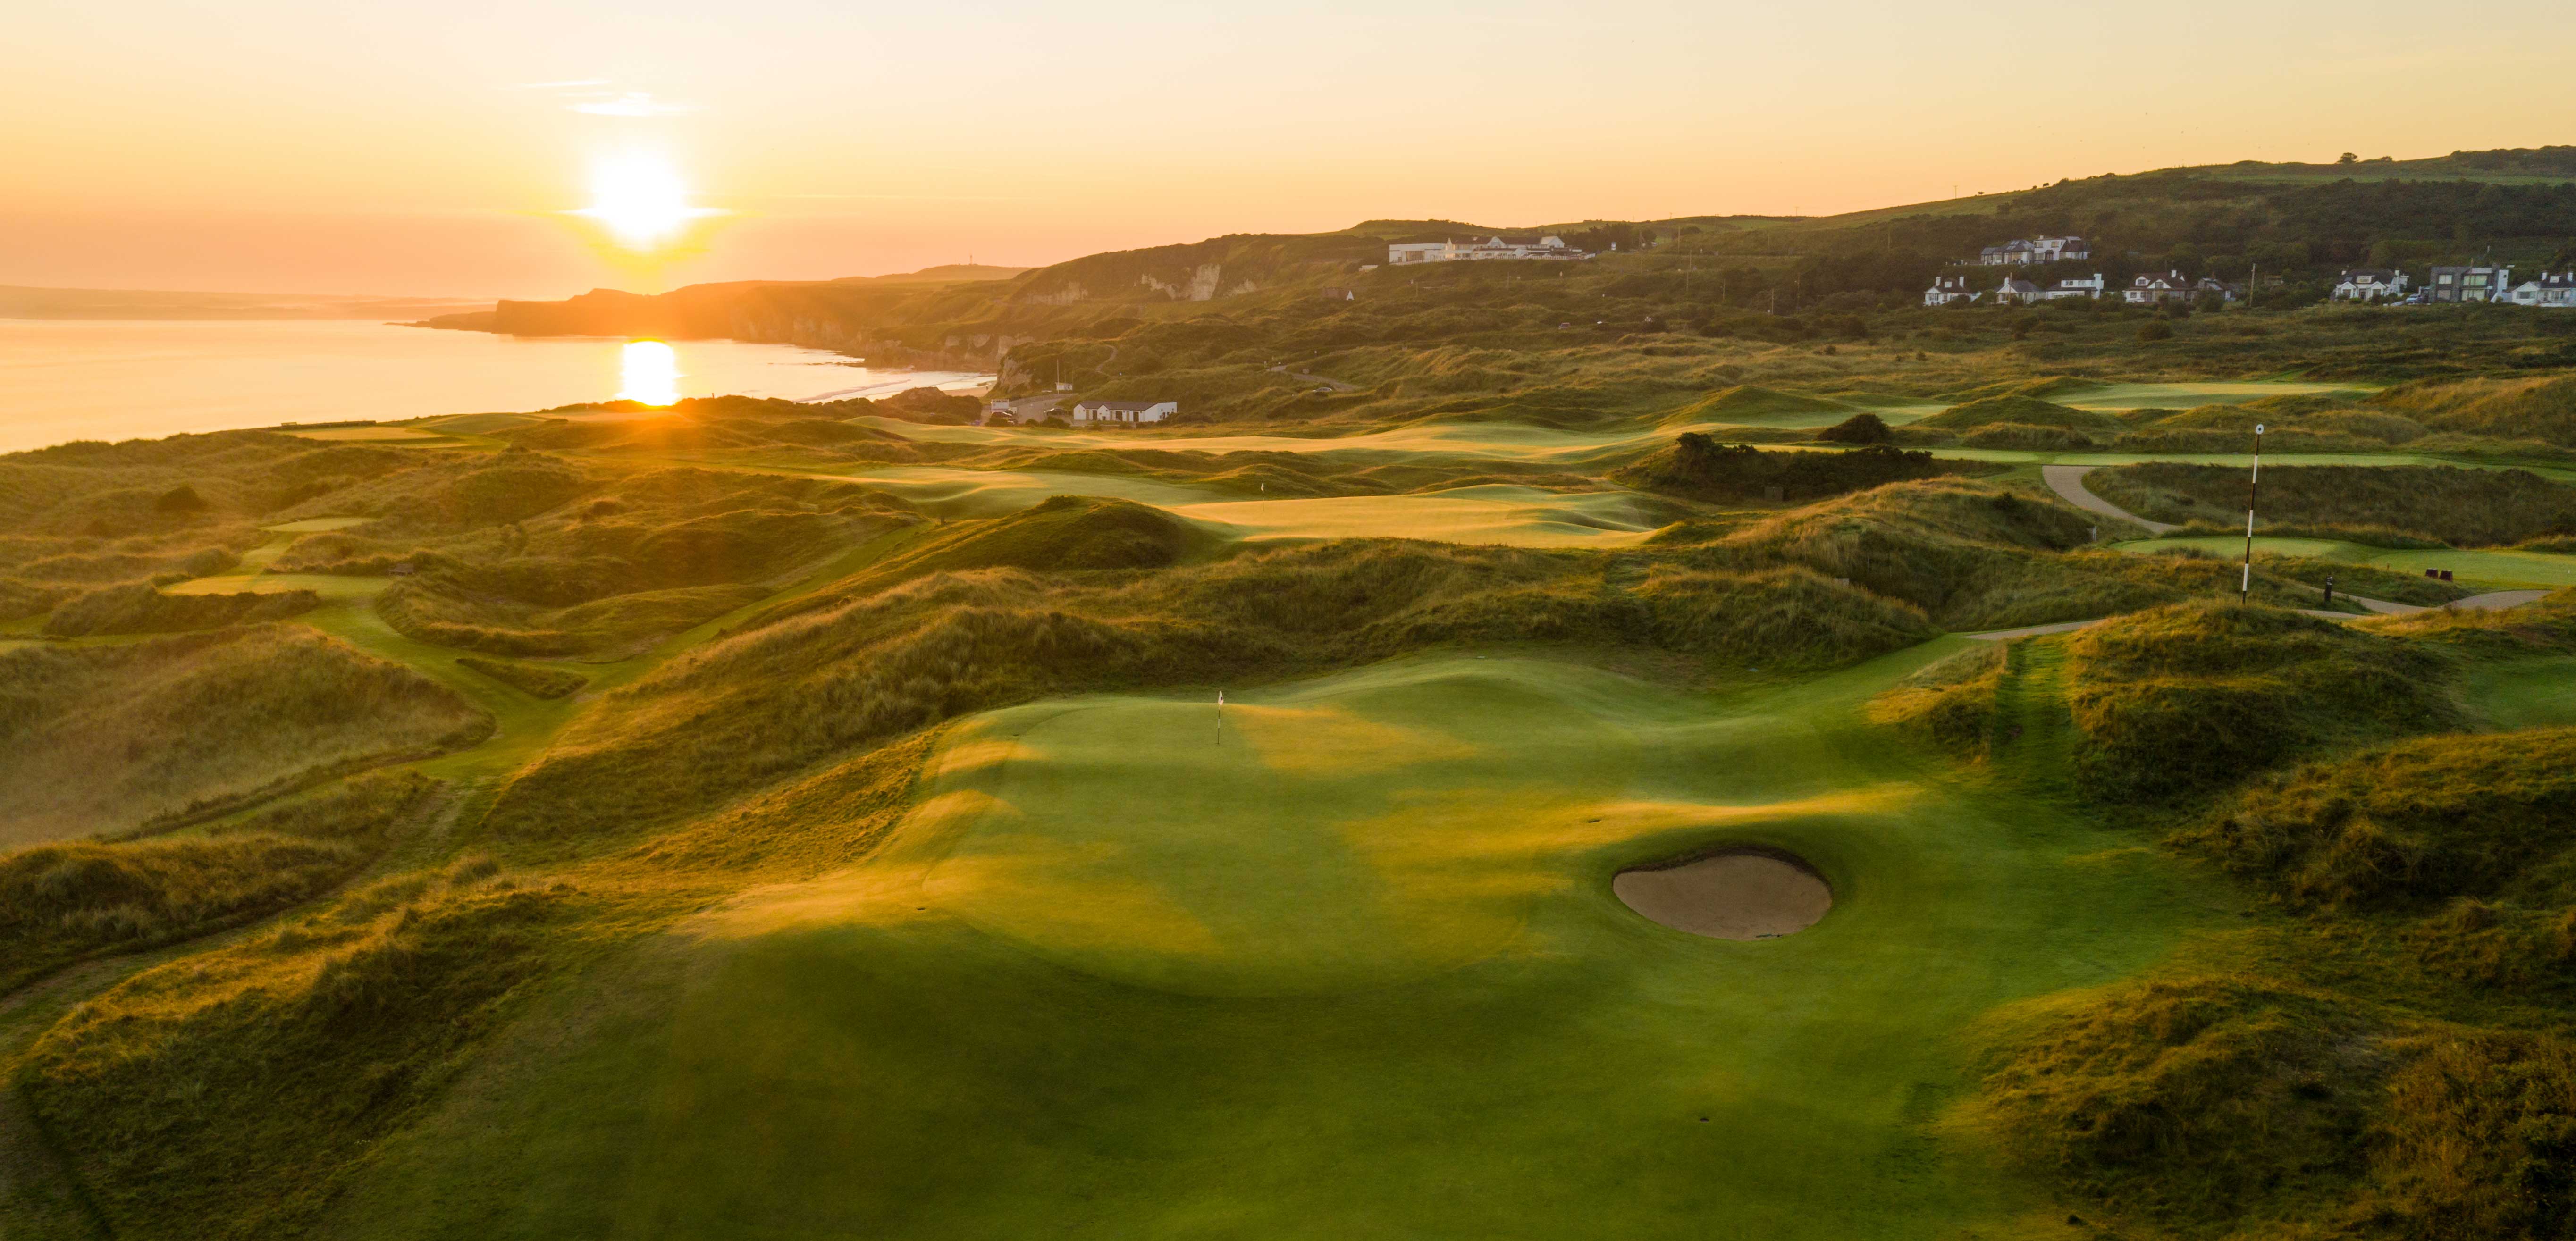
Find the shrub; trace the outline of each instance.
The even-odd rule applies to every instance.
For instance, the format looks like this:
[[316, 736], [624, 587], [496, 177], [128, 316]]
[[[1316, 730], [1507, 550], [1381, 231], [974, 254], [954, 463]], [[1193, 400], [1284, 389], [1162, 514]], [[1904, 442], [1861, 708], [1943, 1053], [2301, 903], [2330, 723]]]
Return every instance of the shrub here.
[[1894, 434], [1884, 420], [1874, 413], [1862, 412], [1819, 432], [1816, 438], [1827, 442], [1860, 445], [1887, 444]]
[[1838, 452], [1766, 451], [1744, 444], [1720, 444], [1704, 433], [1688, 432], [1678, 437], [1670, 450], [1617, 475], [1643, 487], [1696, 499], [1733, 501], [1763, 499], [1804, 501], [1877, 487], [1894, 482], [1990, 471], [1994, 466], [1938, 460], [1926, 451], [1903, 451], [1880, 444]]
[[2142, 343], [2152, 343], [2170, 340], [2174, 337], [2173, 329], [2162, 320], [2151, 320], [2138, 328], [2135, 334], [2137, 340]]

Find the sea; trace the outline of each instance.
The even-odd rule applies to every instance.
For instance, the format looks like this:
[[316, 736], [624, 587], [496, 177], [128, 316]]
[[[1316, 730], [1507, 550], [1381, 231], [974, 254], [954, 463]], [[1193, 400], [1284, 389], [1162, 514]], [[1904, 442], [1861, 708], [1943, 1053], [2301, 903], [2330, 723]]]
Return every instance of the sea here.
[[76, 440], [114, 440], [294, 423], [398, 420], [439, 414], [525, 411], [620, 397], [664, 405], [686, 396], [736, 394], [808, 400], [887, 395], [921, 385], [961, 392], [990, 384], [990, 373], [874, 369], [838, 354], [790, 346], [723, 341], [516, 337], [351, 321], [36, 320], [0, 318], [0, 454]]

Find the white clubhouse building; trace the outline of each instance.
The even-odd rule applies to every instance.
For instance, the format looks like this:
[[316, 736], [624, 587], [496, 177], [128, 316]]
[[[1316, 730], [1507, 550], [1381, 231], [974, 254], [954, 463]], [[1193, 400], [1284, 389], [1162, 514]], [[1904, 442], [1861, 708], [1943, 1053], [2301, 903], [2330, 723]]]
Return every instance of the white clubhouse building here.
[[1590, 259], [1593, 254], [1571, 249], [1560, 236], [1546, 235], [1533, 240], [1513, 241], [1497, 236], [1477, 242], [1403, 243], [1390, 245], [1388, 262], [1395, 265], [1434, 262], [1502, 260], [1559, 260]]

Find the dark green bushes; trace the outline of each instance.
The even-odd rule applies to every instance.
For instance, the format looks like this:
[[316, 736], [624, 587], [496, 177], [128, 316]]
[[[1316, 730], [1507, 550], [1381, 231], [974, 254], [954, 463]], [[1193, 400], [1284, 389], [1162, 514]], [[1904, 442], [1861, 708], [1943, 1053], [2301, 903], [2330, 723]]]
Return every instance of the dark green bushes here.
[[1777, 500], [1803, 502], [1904, 481], [1986, 472], [1987, 466], [1935, 459], [1929, 452], [1900, 450], [1878, 445], [1837, 452], [1758, 449], [1745, 444], [1720, 444], [1707, 435], [1693, 431], [1677, 437], [1671, 450], [1621, 472], [1620, 477], [1634, 485], [1694, 499], [1714, 501]]

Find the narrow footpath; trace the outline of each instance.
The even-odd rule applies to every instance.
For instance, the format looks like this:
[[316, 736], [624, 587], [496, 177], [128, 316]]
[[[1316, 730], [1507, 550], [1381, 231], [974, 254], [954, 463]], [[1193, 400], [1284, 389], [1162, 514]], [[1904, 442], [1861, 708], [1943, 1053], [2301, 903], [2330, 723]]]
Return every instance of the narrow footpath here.
[[2083, 484], [2083, 479], [2095, 466], [2046, 465], [2042, 467], [2043, 479], [2059, 496], [2080, 509], [2132, 523], [2158, 536], [2179, 529], [2178, 525], [2150, 520], [2121, 509], [2091, 492]]

